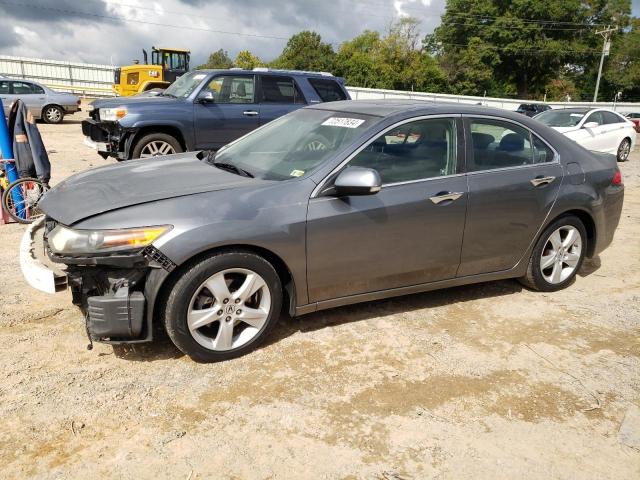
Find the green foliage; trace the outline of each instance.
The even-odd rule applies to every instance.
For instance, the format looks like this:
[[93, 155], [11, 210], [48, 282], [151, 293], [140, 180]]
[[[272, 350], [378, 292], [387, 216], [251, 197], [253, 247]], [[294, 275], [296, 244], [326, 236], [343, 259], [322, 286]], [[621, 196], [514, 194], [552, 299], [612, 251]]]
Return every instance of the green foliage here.
[[607, 60], [607, 67], [604, 73], [604, 81], [605, 81], [603, 98], [607, 100], [611, 99], [616, 92], [622, 91], [622, 101], [640, 100], [640, 19], [632, 19], [631, 30], [620, 34], [613, 46], [610, 57]]
[[208, 61], [204, 64], [197, 67], [195, 69], [227, 69], [233, 67], [233, 62], [226, 51], [222, 49], [218, 50], [210, 55]]
[[257, 57], [253, 55], [250, 51], [246, 50], [241, 50], [238, 54], [235, 59], [234, 66], [248, 70], [254, 69], [252, 68], [263, 66], [263, 62]]
[[288, 41], [282, 53], [271, 65], [276, 68], [300, 70], [319, 71], [330, 71], [334, 70], [335, 54], [331, 45], [323, 42], [319, 34], [311, 31], [303, 31], [292, 36]]

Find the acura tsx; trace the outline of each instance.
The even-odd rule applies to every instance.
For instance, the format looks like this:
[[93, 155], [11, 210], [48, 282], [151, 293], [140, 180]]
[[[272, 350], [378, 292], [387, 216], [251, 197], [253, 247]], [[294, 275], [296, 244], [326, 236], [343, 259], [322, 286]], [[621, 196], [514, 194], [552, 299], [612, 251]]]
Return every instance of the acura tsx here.
[[28, 228], [21, 243], [21, 268], [30, 285], [51, 293], [70, 287], [74, 304], [81, 307], [90, 339], [116, 344], [152, 341], [155, 329], [163, 328], [178, 348], [197, 361], [216, 361], [241, 355], [260, 345], [284, 311], [294, 316], [332, 307], [465, 284], [516, 277], [532, 290], [553, 291], [570, 286], [585, 257], [593, 257], [610, 245], [621, 214], [624, 187], [615, 156], [590, 152], [551, 128], [519, 114], [484, 107], [405, 101], [349, 101], [309, 106], [275, 120], [215, 152], [201, 151], [139, 160], [99, 168], [70, 177], [46, 193], [39, 205], [46, 216]]

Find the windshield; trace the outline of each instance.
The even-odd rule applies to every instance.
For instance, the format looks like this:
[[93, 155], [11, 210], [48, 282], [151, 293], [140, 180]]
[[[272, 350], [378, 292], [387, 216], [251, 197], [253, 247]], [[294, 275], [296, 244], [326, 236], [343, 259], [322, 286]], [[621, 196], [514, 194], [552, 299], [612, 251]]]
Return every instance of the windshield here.
[[572, 111], [552, 110], [548, 110], [536, 116], [535, 119], [551, 127], [572, 127], [578, 124], [587, 112], [585, 111]]
[[340, 149], [348, 144], [379, 120], [380, 117], [344, 112], [308, 109], [301, 109], [276, 120], [219, 151], [213, 160], [215, 164], [230, 164], [258, 178], [269, 180], [284, 180], [303, 176], [313, 170]]
[[180, 77], [163, 92], [163, 95], [184, 98], [189, 96], [201, 83], [208, 75], [205, 73], [195, 71], [184, 74]]

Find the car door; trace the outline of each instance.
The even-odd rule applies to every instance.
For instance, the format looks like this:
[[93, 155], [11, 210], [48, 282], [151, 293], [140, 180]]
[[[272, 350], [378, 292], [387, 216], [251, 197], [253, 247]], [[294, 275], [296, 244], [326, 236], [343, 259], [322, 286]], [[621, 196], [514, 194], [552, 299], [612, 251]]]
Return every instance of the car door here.
[[10, 97], [10, 88], [9, 81], [4, 80], [0, 80], [0, 99], [2, 100], [4, 113], [5, 117], [8, 117], [11, 106], [12, 100]]
[[36, 118], [40, 118], [45, 101], [44, 89], [29, 82], [19, 81], [11, 81], [11, 93], [13, 101], [18, 99], [22, 100], [27, 108]]
[[513, 122], [487, 117], [471, 117], [464, 120], [468, 140], [467, 173], [469, 197], [459, 276], [464, 276], [508, 270], [516, 265], [526, 251], [549, 212], [558, 194], [563, 174], [555, 152], [541, 139], [522, 126]]
[[[575, 137], [570, 137], [582, 146], [589, 150], [600, 151], [604, 151], [608, 148], [607, 141], [607, 132], [602, 111], [595, 111], [586, 116], [580, 125], [580, 129], [574, 133]], [[596, 122], [599, 125], [592, 127], [587, 127], [586, 124]]]
[[265, 75], [260, 75], [260, 88], [258, 89], [260, 97], [260, 107], [259, 124], [263, 125], [271, 121], [292, 111], [302, 107], [306, 104], [304, 97], [301, 92], [293, 77], [287, 76]]
[[373, 168], [379, 172], [383, 185], [377, 194], [366, 196], [337, 197], [322, 194], [331, 181], [318, 187], [320, 193], [309, 200], [307, 225], [307, 262], [309, 299], [313, 302], [453, 278], [459, 265], [467, 198], [466, 178], [457, 170], [463, 159], [461, 123], [459, 118], [441, 117], [406, 121], [389, 129], [362, 148], [339, 169], [355, 166]]
[[246, 74], [226, 74], [213, 77], [200, 92], [194, 103], [194, 122], [196, 145], [196, 149], [217, 149], [247, 133], [259, 126], [259, 105], [256, 101], [255, 76]]
[[636, 134], [633, 130], [633, 126], [628, 123], [624, 118], [615, 113], [607, 111], [602, 111], [604, 123], [606, 143], [608, 147], [607, 152], [610, 153], [617, 153], [618, 148], [623, 139], [630, 135]]

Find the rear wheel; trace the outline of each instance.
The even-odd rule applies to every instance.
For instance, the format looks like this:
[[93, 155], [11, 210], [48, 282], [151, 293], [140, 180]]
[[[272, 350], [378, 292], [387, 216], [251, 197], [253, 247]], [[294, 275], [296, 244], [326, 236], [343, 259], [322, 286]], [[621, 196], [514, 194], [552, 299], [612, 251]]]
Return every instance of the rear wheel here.
[[631, 143], [630, 139], [626, 138], [624, 139], [623, 139], [617, 151], [617, 159], [620, 163], [621, 162], [627, 161], [628, 158], [630, 153]]
[[565, 216], [556, 220], [548, 226], [540, 237], [531, 255], [526, 275], [519, 280], [526, 286], [536, 290], [549, 292], [562, 289], [569, 285], [581, 267], [586, 251], [586, 231], [584, 225], [580, 219], [574, 216]]
[[183, 152], [183, 149], [177, 139], [170, 135], [162, 133], [152, 133], [144, 136], [137, 142], [131, 156], [135, 159], [174, 154]]
[[173, 287], [166, 301], [165, 316], [165, 327], [170, 338], [179, 349], [196, 361], [207, 362], [223, 360], [240, 356], [256, 348], [265, 338], [279, 317], [282, 303], [282, 287], [277, 273], [267, 261], [253, 253], [243, 252], [228, 252], [213, 255], [194, 265], [182, 274]]
[[38, 204], [47, 187], [44, 183], [37, 179], [33, 178], [22, 178], [10, 184], [7, 189], [3, 192], [2, 199], [2, 207], [9, 215], [14, 220], [20, 223], [28, 224], [43, 216], [43, 212], [39, 209]]
[[46, 123], [53, 124], [58, 124], [62, 122], [64, 117], [64, 113], [63, 109], [59, 106], [55, 105], [47, 105], [43, 110], [42, 114], [42, 118]]

